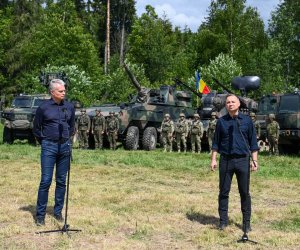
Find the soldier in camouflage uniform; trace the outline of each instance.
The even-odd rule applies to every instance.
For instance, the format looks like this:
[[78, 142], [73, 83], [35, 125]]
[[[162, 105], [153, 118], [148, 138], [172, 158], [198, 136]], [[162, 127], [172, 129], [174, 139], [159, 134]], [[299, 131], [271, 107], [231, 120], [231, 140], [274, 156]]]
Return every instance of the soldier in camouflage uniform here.
[[107, 118], [106, 125], [106, 132], [107, 134], [110, 147], [110, 149], [116, 150], [116, 144], [118, 136], [119, 125], [119, 121], [117, 117], [115, 117], [115, 112], [111, 111], [109, 112], [110, 116], [110, 117]]
[[212, 142], [213, 140], [216, 127], [217, 120], [216, 117], [216, 112], [212, 112], [210, 121], [209, 121], [207, 133], [208, 141], [209, 145], [209, 149], [211, 152]]
[[270, 122], [267, 126], [267, 136], [269, 144], [269, 150], [270, 154], [273, 154], [278, 155], [279, 153], [278, 146], [279, 134], [279, 130], [280, 128], [278, 122], [275, 121], [275, 115], [273, 114], [269, 114], [269, 118]]
[[192, 122], [190, 131], [191, 135], [191, 144], [192, 152], [195, 153], [195, 149], [197, 145], [197, 152], [200, 153], [201, 151], [201, 139], [203, 135], [203, 125], [200, 119], [200, 117], [198, 113], [194, 114], [194, 119]]
[[251, 112], [250, 115], [251, 118], [255, 127], [256, 131], [257, 140], [259, 140], [261, 133], [261, 128], [260, 123], [256, 120], [256, 116], [255, 113]]
[[175, 125], [175, 132], [177, 148], [178, 152], [182, 151], [181, 150], [181, 143], [182, 143], [184, 151], [185, 152], [186, 152], [187, 146], [186, 140], [188, 135], [189, 129], [188, 122], [186, 121], [184, 113], [180, 113], [179, 118], [179, 119]]
[[173, 122], [170, 118], [170, 116], [169, 114], [165, 114], [164, 119], [161, 125], [161, 133], [164, 150], [164, 152], [167, 152], [169, 146], [169, 151], [172, 152], [172, 142], [173, 138], [174, 126]]
[[81, 115], [78, 117], [77, 122], [76, 124], [78, 133], [79, 141], [79, 148], [86, 149], [88, 149], [88, 140], [90, 128], [91, 121], [90, 123], [90, 117], [86, 114], [86, 110], [85, 109], [81, 109]]
[[103, 136], [105, 132], [106, 125], [106, 121], [103, 115], [102, 114], [100, 109], [97, 109], [95, 110], [96, 114], [93, 118], [92, 123], [92, 131], [91, 131], [94, 136], [95, 144], [95, 149], [102, 149], [103, 147]]

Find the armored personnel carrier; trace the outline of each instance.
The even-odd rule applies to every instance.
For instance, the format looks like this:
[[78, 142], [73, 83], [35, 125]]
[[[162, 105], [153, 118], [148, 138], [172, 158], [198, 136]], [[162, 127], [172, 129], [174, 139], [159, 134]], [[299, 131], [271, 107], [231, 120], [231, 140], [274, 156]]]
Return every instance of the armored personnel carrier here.
[[165, 85], [161, 86], [157, 89], [144, 88], [139, 83], [126, 64], [125, 63], [124, 67], [133, 85], [137, 89], [137, 94], [131, 99], [129, 103], [122, 105], [119, 115], [120, 124], [119, 135], [119, 140], [121, 140], [125, 148], [129, 150], [135, 150], [139, 148], [146, 150], [152, 150], [156, 148], [157, 141], [160, 136], [160, 126], [166, 113], [170, 114], [171, 120], [177, 120], [180, 113], [184, 113], [187, 118], [191, 118], [196, 111], [192, 106], [192, 93], [188, 91], [178, 91], [175, 86], [171, 86]]
[[280, 102], [280, 96], [283, 94], [276, 94], [274, 93], [269, 95], [265, 95], [260, 98], [258, 102], [258, 110], [256, 114], [256, 120], [260, 123], [261, 131], [260, 139], [264, 142], [266, 142], [267, 135], [266, 128], [266, 127], [268, 123], [268, 115], [272, 113], [277, 115], [279, 100]]
[[3, 136], [3, 142], [9, 144], [13, 143], [17, 139], [28, 139], [29, 143], [35, 143], [35, 139], [32, 132], [33, 123], [33, 119], [37, 108], [43, 101], [48, 99], [51, 97], [46, 94], [38, 94], [34, 95], [21, 95], [17, 96], [13, 99], [11, 107], [3, 110], [2, 115], [2, 120], [4, 125]]
[[280, 153], [293, 153], [297, 154], [300, 153], [300, 91], [296, 89], [293, 93], [289, 93], [281, 95], [279, 100], [277, 113], [275, 113], [275, 119], [279, 124], [280, 128], [279, 145], [279, 149]]

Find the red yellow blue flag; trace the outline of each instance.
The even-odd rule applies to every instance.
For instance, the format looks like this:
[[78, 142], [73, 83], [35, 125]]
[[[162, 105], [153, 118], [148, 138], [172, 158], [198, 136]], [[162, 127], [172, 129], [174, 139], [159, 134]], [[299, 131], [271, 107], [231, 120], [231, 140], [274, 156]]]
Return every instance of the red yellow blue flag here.
[[196, 83], [196, 90], [203, 94], [207, 94], [210, 93], [210, 90], [206, 83], [205, 83], [203, 79], [201, 79], [200, 72], [199, 74], [198, 69], [195, 73]]

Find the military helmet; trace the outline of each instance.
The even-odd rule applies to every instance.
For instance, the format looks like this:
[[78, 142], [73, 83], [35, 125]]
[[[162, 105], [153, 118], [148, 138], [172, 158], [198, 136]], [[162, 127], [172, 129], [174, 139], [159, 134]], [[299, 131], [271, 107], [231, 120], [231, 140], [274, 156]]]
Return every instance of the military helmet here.
[[211, 115], [212, 116], [216, 116], [216, 112], [212, 112]]
[[250, 115], [250, 117], [256, 117], [256, 114], [253, 112], [251, 112]]
[[179, 116], [180, 117], [185, 117], [185, 114], [184, 113], [180, 113]]
[[167, 115], [166, 113], [164, 117], [167, 118], [165, 117], [170, 117], [170, 116], [167, 112]]
[[97, 109], [94, 111], [98, 112], [101, 112], [101, 109]]
[[197, 112], [196, 114], [195, 112], [194, 117], [200, 118], [199, 114]]
[[84, 109], [81, 109], [81, 112], [86, 112], [86, 109], [82, 108]]
[[271, 119], [275, 119], [275, 115], [272, 113], [270, 114], [269, 115], [270, 120]]

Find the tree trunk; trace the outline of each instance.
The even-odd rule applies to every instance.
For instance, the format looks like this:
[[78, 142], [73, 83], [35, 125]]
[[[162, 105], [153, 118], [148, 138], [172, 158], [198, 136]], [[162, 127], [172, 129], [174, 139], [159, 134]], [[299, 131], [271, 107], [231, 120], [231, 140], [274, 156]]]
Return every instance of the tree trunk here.
[[105, 74], [109, 73], [108, 72], [108, 66], [110, 62], [110, 0], [108, 0], [107, 3], [107, 21], [106, 34], [106, 38], [105, 55]]
[[121, 33], [120, 49], [120, 66], [122, 66], [124, 61], [124, 50], [125, 34], [125, 23], [123, 19]]

